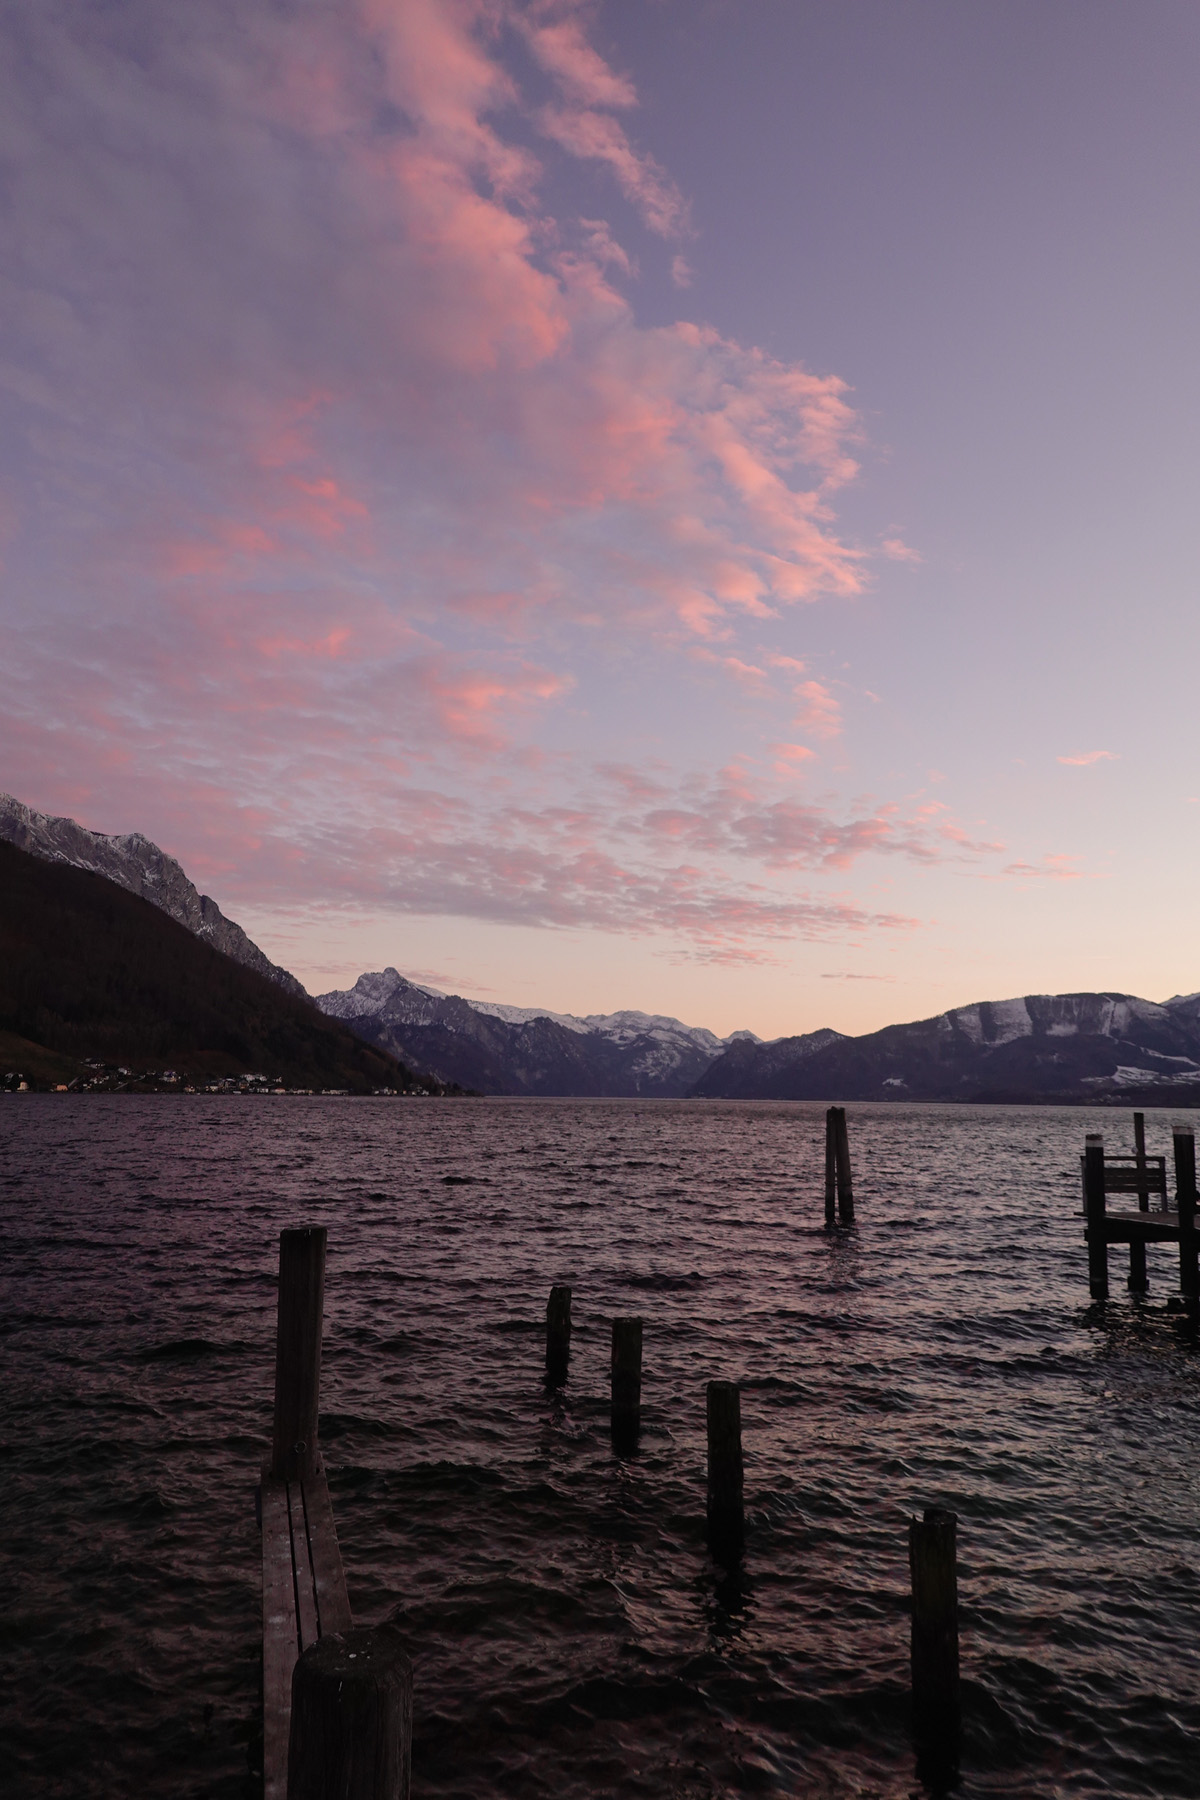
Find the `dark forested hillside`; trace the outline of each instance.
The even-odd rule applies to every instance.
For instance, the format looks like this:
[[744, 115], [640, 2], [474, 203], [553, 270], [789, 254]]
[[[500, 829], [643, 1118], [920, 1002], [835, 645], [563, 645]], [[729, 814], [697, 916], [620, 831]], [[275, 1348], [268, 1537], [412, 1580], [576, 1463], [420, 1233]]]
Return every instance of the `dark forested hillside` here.
[[0, 1034], [11, 1043], [22, 1041], [29, 1062], [36, 1047], [56, 1073], [87, 1058], [137, 1068], [166, 1066], [198, 1078], [260, 1071], [291, 1086], [369, 1091], [377, 1086], [407, 1090], [416, 1085], [412, 1073], [389, 1055], [364, 1043], [311, 1004], [207, 945], [161, 910], [96, 874], [39, 859], [0, 841]]

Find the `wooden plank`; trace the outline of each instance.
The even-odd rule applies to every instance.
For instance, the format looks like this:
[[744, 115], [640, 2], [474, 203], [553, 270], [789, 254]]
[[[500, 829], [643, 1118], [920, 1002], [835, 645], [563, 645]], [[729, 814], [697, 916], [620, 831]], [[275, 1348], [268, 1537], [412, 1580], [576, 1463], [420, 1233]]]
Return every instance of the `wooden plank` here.
[[[1180, 1234], [1175, 1215], [1161, 1213], [1106, 1214], [1103, 1227], [1105, 1243], [1168, 1242], [1177, 1240]], [[1090, 1240], [1090, 1232], [1085, 1232], [1085, 1240]]]
[[303, 1484], [309, 1546], [317, 1600], [319, 1629], [322, 1635], [350, 1630], [353, 1624], [342, 1562], [324, 1468], [319, 1465], [315, 1474], [306, 1478]]
[[1143, 1172], [1133, 1168], [1123, 1168], [1113, 1169], [1106, 1165], [1105, 1172], [1105, 1187], [1107, 1193], [1167, 1193], [1167, 1179], [1165, 1169], [1148, 1167]]
[[292, 1560], [294, 1571], [299, 1648], [301, 1653], [317, 1640], [319, 1634], [315, 1585], [311, 1563], [301, 1481], [288, 1481], [287, 1488]]
[[295, 1604], [295, 1593], [286, 1485], [264, 1479], [262, 1487], [264, 1758], [264, 1800], [286, 1800], [288, 1743], [291, 1705], [291, 1679], [299, 1648]]

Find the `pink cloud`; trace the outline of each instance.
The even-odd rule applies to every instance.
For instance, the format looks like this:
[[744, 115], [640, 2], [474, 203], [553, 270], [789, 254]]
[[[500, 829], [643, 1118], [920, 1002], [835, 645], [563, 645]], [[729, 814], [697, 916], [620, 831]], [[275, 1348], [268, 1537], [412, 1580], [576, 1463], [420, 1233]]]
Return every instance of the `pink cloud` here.
[[881, 546], [882, 551], [889, 559], [916, 565], [921, 563], [923, 559], [919, 552], [904, 542], [901, 538], [893, 536], [883, 539]]
[[629, 109], [637, 104], [636, 91], [631, 80], [612, 71], [586, 38], [578, 6], [571, 4], [550, 4], [540, 3], [513, 14], [514, 22], [524, 31], [533, 54], [542, 67], [556, 78], [565, 93], [573, 100], [585, 106]]
[[776, 760], [773, 766], [773, 772], [777, 778], [787, 778], [799, 775], [804, 764], [815, 759], [817, 753], [808, 746], [792, 743], [777, 743], [771, 747]]
[[810, 680], [797, 686], [794, 690], [795, 698], [801, 703], [794, 719], [795, 725], [819, 737], [832, 738], [840, 733], [842, 726], [840, 704], [825, 685], [815, 680]]
[[1045, 854], [1037, 863], [1024, 860], [1015, 861], [1004, 866], [999, 874], [1023, 880], [1073, 881], [1085, 878], [1084, 872], [1073, 866], [1078, 858], [1062, 853]]
[[[878, 805], [800, 805], [795, 773], [816, 754], [786, 731], [827, 741], [841, 729], [837, 697], [804, 663], [761, 640], [789, 607], [864, 591], [868, 558], [837, 532], [833, 499], [855, 475], [859, 427], [847, 386], [685, 318], [646, 328], [616, 284], [637, 270], [607, 221], [549, 215], [547, 168], [581, 156], [603, 164], [652, 229], [674, 241], [687, 227], [683, 197], [618, 121], [637, 95], [591, 46], [582, 8], [488, 0], [358, 0], [294, 9], [249, 6], [232, 32], [227, 7], [197, 0], [164, 31], [149, 0], [130, 0], [119, 16], [36, 8], [22, 24], [22, 61], [0, 57], [0, 99], [20, 167], [5, 351], [29, 414], [12, 468], [4, 783], [28, 800], [108, 829], [146, 829], [231, 900], [304, 901], [676, 935], [688, 955], [750, 957], [755, 943], [911, 925], [819, 885], [873, 854], [930, 864], [984, 853], [947, 821]], [[614, 769], [580, 724], [589, 706], [626, 758], [624, 669], [650, 686], [696, 681], [697, 660], [737, 685], [738, 743], [721, 749], [720, 694], [684, 751], [664, 724], [664, 762]], [[759, 713], [769, 779], [729, 758]], [[541, 72], [526, 92], [501, 57], [517, 28]]]
[[579, 7], [569, 2], [513, 10], [509, 18], [524, 35], [534, 58], [554, 80], [560, 92], [559, 102], [542, 107], [536, 114], [538, 128], [572, 156], [603, 162], [610, 167], [623, 194], [637, 207], [650, 229], [665, 237], [679, 236], [687, 227], [687, 205], [674, 182], [653, 158], [635, 150], [622, 126], [611, 113], [636, 106], [637, 98], [632, 82], [611, 69], [586, 38]]
[[652, 157], [635, 152], [620, 124], [611, 115], [590, 109], [547, 106], [536, 115], [540, 131], [575, 157], [605, 162], [610, 167], [623, 194], [637, 206], [649, 228], [665, 238], [677, 237], [687, 229], [689, 211], [678, 189]]
[[1057, 757], [1059, 764], [1079, 767], [1090, 766], [1102, 761], [1119, 760], [1119, 755], [1103, 750], [1096, 750]]

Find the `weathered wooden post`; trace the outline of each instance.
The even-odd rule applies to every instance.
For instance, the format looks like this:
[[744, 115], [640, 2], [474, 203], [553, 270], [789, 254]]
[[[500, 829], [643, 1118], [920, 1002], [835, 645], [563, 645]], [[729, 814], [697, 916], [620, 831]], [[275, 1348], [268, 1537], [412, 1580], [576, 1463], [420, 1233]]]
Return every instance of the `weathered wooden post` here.
[[844, 1225], [853, 1224], [855, 1218], [848, 1133], [845, 1109], [840, 1107], [836, 1111], [837, 1188], [839, 1222]]
[[[1132, 1292], [1145, 1292], [1148, 1287], [1146, 1256], [1146, 1243], [1144, 1239], [1131, 1239], [1128, 1285]], [[1133, 1116], [1134, 1124], [1136, 1174], [1143, 1176], [1146, 1170], [1145, 1127], [1144, 1112], [1135, 1112]], [[1149, 1211], [1149, 1187], [1138, 1189], [1138, 1205], [1141, 1212]]]
[[832, 1228], [835, 1223], [835, 1194], [837, 1147], [836, 1108], [830, 1107], [826, 1114], [825, 1153], [825, 1220], [826, 1228]]
[[636, 1444], [640, 1429], [640, 1406], [643, 1328], [642, 1319], [635, 1317], [622, 1317], [612, 1320], [611, 1384], [611, 1432], [614, 1448], [620, 1451], [631, 1448]]
[[318, 1420], [325, 1263], [327, 1234], [324, 1226], [281, 1230], [274, 1419], [270, 1475], [277, 1480], [294, 1479], [314, 1472], [318, 1451]]
[[571, 1339], [571, 1287], [567, 1285], [556, 1285], [551, 1288], [547, 1310], [546, 1359], [546, 1379], [551, 1386], [561, 1386], [566, 1380], [569, 1366]]
[[1180, 1290], [1185, 1304], [1191, 1311], [1200, 1307], [1200, 1259], [1198, 1253], [1195, 1143], [1192, 1131], [1183, 1126], [1174, 1126], [1173, 1141], [1176, 1187], [1176, 1201], [1179, 1223], [1180, 1269]]
[[909, 1519], [909, 1553], [912, 1591], [911, 1672], [914, 1713], [919, 1733], [935, 1735], [954, 1734], [960, 1717], [956, 1547], [957, 1514], [945, 1508], [927, 1508], [922, 1519]]
[[1093, 1299], [1103, 1300], [1108, 1298], [1107, 1248], [1104, 1147], [1102, 1133], [1086, 1134], [1083, 1175], [1090, 1292]]
[[732, 1563], [740, 1559], [744, 1546], [744, 1522], [743, 1499], [744, 1476], [741, 1439], [740, 1390], [735, 1382], [715, 1379], [707, 1385], [707, 1519], [710, 1548], [717, 1561]]
[[287, 1800], [409, 1800], [411, 1784], [412, 1667], [396, 1627], [385, 1625], [324, 1635], [304, 1652], [294, 1667], [288, 1761]]

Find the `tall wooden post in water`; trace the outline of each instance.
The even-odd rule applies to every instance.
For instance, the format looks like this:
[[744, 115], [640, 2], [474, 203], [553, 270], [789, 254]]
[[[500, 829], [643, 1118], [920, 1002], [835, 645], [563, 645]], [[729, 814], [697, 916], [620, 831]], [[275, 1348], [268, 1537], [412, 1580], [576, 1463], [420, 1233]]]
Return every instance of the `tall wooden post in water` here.
[[643, 1327], [641, 1317], [615, 1318], [612, 1323], [611, 1380], [611, 1434], [614, 1448], [620, 1455], [636, 1447], [640, 1429], [640, 1410]]
[[715, 1559], [730, 1565], [739, 1561], [744, 1547], [743, 1474], [739, 1386], [730, 1380], [715, 1380], [708, 1383], [706, 1400], [708, 1459], [707, 1482], [707, 1519], [710, 1548]]
[[909, 1519], [909, 1550], [912, 1597], [911, 1646], [912, 1695], [918, 1739], [925, 1751], [952, 1753], [960, 1715], [956, 1542], [957, 1514], [944, 1508], [927, 1509], [922, 1519]]
[[837, 1112], [837, 1181], [839, 1222], [844, 1225], [854, 1223], [855, 1216], [847, 1123], [845, 1109], [838, 1107]]
[[1200, 1259], [1198, 1255], [1196, 1171], [1194, 1134], [1184, 1126], [1173, 1127], [1173, 1142], [1179, 1226], [1180, 1268], [1180, 1290], [1185, 1304], [1191, 1311], [1200, 1307]]
[[572, 1328], [571, 1309], [572, 1289], [566, 1285], [556, 1285], [551, 1288], [547, 1310], [546, 1363], [546, 1380], [552, 1386], [560, 1386], [566, 1381], [569, 1367]]
[[300, 1479], [316, 1470], [318, 1448], [318, 1419], [325, 1266], [327, 1233], [324, 1227], [285, 1228], [280, 1235], [280, 1249], [274, 1422], [270, 1474], [276, 1480]]
[[845, 1108], [833, 1106], [827, 1110], [826, 1120], [825, 1169], [825, 1222], [827, 1227], [832, 1227], [835, 1221], [834, 1206], [836, 1193], [838, 1223], [845, 1225], [854, 1223], [853, 1189]]
[[1107, 1241], [1105, 1226], [1105, 1177], [1103, 1136], [1097, 1132], [1086, 1135], [1083, 1173], [1084, 1197], [1087, 1231], [1090, 1293], [1093, 1299], [1103, 1300], [1108, 1298]]

